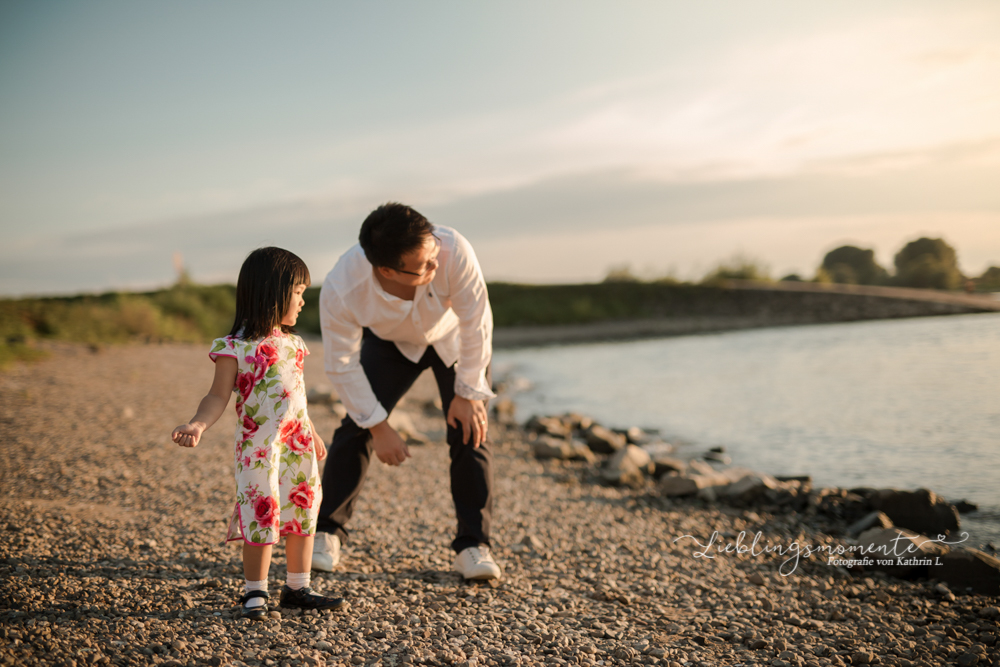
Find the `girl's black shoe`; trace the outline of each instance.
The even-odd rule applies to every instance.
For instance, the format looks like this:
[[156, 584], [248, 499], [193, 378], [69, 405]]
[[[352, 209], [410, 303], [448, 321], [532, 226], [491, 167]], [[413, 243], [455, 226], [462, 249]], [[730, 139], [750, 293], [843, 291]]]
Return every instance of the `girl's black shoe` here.
[[241, 605], [241, 613], [242, 617], [254, 620], [261, 620], [267, 618], [268, 610], [267, 604], [254, 607], [247, 607], [245, 603], [254, 598], [269, 598], [269, 592], [261, 590], [255, 590], [247, 593], [241, 597], [239, 601]]
[[316, 594], [308, 587], [300, 589], [291, 589], [286, 585], [282, 587], [279, 602], [282, 607], [299, 608], [303, 609], [336, 610], [344, 606], [345, 602], [344, 598], [334, 598], [323, 596]]

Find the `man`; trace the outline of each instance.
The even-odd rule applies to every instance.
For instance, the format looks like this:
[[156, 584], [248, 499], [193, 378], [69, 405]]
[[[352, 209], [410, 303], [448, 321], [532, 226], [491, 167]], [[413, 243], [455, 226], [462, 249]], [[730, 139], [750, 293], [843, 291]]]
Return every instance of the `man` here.
[[502, 575], [488, 548], [492, 502], [492, 455], [486, 440], [488, 425], [486, 403], [492, 396], [489, 369], [492, 351], [492, 314], [481, 269], [469, 242], [452, 228], [431, 225], [426, 218], [408, 206], [390, 202], [374, 210], [362, 224], [359, 243], [346, 252], [327, 276], [321, 289], [320, 308], [327, 374], [349, 413], [333, 436], [322, 481], [323, 491], [312, 568], [329, 572], [339, 560], [340, 545], [348, 537], [347, 525], [363, 484], [372, 452], [386, 465], [401, 465], [410, 455], [406, 444], [386, 420], [397, 402], [426, 368], [434, 370], [445, 414], [451, 459], [451, 487], [457, 518], [455, 569], [468, 579], [496, 579]]

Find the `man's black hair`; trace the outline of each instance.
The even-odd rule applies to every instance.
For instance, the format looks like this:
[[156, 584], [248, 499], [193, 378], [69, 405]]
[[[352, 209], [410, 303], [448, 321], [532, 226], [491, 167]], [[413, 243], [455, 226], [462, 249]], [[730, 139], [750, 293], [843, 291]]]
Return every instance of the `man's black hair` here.
[[286, 333], [294, 332], [293, 328], [281, 324], [292, 298], [296, 286], [301, 284], [310, 285], [311, 279], [307, 266], [297, 255], [278, 247], [264, 247], [252, 251], [244, 261], [239, 274], [236, 292], [236, 314], [230, 335], [246, 340], [256, 340], [266, 337], [278, 326]]
[[402, 257], [408, 253], [418, 249], [424, 244], [426, 239], [433, 231], [433, 226], [425, 217], [410, 207], [396, 202], [389, 202], [380, 206], [370, 213], [361, 226], [359, 241], [366, 257], [373, 266], [400, 270], [403, 265]]

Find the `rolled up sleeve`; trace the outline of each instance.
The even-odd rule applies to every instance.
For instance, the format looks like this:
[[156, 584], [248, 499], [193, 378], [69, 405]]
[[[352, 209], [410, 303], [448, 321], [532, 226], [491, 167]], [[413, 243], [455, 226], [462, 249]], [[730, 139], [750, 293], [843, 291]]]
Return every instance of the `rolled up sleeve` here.
[[388, 414], [375, 395], [360, 362], [363, 329], [356, 321], [335, 289], [323, 286], [320, 301], [320, 314], [323, 337], [326, 374], [339, 395], [350, 417], [360, 428], [369, 428], [385, 420]]
[[455, 393], [469, 400], [487, 400], [496, 396], [486, 379], [486, 370], [491, 361], [492, 349], [493, 317], [483, 274], [473, 249], [465, 238], [456, 233], [456, 245], [454, 255], [449, 264], [449, 282], [452, 287], [451, 300], [453, 310], [459, 319], [459, 357], [456, 368]]

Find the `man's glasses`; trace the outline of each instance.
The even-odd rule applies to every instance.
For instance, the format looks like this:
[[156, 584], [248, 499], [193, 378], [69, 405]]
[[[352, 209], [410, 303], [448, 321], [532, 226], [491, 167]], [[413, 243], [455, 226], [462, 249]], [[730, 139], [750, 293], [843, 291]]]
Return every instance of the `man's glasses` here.
[[399, 269], [395, 269], [397, 272], [415, 276], [421, 277], [438, 266], [437, 255], [440, 253], [441, 241], [436, 235], [432, 234], [431, 235], [435, 240], [437, 251], [434, 257], [428, 259], [423, 270], [420, 272], [416, 272]]

